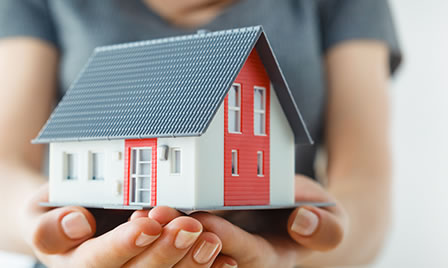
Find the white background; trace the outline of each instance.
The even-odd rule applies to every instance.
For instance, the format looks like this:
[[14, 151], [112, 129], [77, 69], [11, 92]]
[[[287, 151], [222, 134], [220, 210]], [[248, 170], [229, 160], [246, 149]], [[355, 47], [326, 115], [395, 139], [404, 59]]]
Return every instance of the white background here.
[[393, 83], [391, 92], [393, 109], [393, 145], [395, 164], [394, 201], [394, 221], [388, 242], [374, 268], [417, 267], [428, 267], [433, 268], [448, 267], [448, 0], [391, 0], [405, 58], [401, 69]]
[[[392, 133], [395, 164], [394, 221], [387, 243], [376, 264], [371, 268], [407, 268], [422, 267], [437, 268], [448, 267], [448, 0], [391, 0], [405, 58], [405, 62], [393, 82], [391, 92], [393, 111], [393, 128]], [[0, 263], [2, 267], [13, 267], [12, 263], [6, 264], [7, 258], [0, 255]]]

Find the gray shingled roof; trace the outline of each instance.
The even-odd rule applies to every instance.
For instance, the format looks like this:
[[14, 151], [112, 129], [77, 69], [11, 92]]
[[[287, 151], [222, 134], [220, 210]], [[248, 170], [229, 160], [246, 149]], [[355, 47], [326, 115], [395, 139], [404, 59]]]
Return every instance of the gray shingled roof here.
[[80, 74], [56, 108], [34, 142], [43, 143], [60, 141], [118, 139], [190, 136], [199, 136], [205, 132], [232, 83], [235, 79], [252, 49], [256, 47], [274, 86], [282, 106], [293, 129], [298, 143], [310, 143], [311, 139], [272, 52], [261, 26], [198, 34], [170, 38], [108, 46], [97, 48]]

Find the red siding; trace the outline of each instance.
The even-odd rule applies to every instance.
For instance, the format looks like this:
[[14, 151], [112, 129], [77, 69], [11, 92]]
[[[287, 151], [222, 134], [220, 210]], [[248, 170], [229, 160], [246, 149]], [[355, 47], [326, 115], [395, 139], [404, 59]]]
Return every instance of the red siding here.
[[[267, 205], [270, 201], [270, 121], [270, 80], [255, 48], [251, 53], [235, 81], [235, 83], [241, 84], [241, 130], [241, 134], [228, 133], [228, 100], [226, 96], [224, 106], [224, 179], [224, 206], [251, 205]], [[266, 135], [262, 136], [258, 136], [254, 135], [254, 86], [260, 86], [266, 88]], [[236, 149], [239, 153], [238, 158], [238, 164], [239, 176], [232, 176], [231, 171], [231, 151]], [[263, 151], [263, 162], [264, 177], [257, 176], [257, 151]]]
[[151, 197], [150, 206], [156, 206], [157, 202], [157, 152], [157, 139], [142, 139], [140, 140], [125, 140], [125, 157], [124, 161], [125, 165], [125, 169], [124, 192], [124, 205], [129, 205], [130, 201], [129, 199], [130, 193], [129, 194], [130, 172], [130, 156], [131, 148], [138, 147], [152, 147], [152, 161], [151, 192]]

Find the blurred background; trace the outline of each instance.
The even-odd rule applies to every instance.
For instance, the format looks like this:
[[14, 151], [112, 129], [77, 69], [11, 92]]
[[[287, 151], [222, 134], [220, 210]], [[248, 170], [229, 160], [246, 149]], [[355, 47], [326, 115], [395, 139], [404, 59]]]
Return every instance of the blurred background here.
[[448, 0], [390, 0], [393, 10], [405, 57], [405, 61], [393, 82], [391, 91], [393, 114], [392, 144], [395, 164], [394, 203], [394, 220], [388, 241], [374, 268], [409, 267], [448, 267], [448, 68]]
[[[394, 200], [394, 219], [387, 242], [380, 256], [372, 268], [419, 267], [441, 268], [448, 267], [448, 96], [448, 0], [390, 0], [393, 9], [405, 59], [404, 63], [392, 83], [391, 94], [393, 113], [392, 143], [395, 165]], [[31, 260], [27, 258], [16, 258], [0, 252], [0, 267], [30, 267]]]

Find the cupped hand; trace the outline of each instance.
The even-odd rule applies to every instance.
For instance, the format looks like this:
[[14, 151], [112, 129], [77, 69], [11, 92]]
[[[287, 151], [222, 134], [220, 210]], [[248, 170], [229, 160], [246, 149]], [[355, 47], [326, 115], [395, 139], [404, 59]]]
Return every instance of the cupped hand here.
[[326, 251], [336, 248], [342, 241], [347, 228], [347, 217], [343, 209], [337, 202], [322, 186], [303, 176], [296, 175], [295, 196], [296, 202], [304, 201], [319, 202], [334, 202], [335, 206], [320, 208], [309, 206], [300, 207], [293, 210], [244, 211], [224, 212], [217, 215], [201, 212], [190, 215], [199, 220], [207, 231], [215, 233], [221, 239], [223, 244], [221, 253], [234, 259], [240, 268], [249, 267], [293, 267], [300, 264], [315, 251]]
[[199, 221], [193, 218], [184, 216], [173, 209], [165, 208], [154, 209], [150, 212], [156, 218], [148, 217], [141, 217], [141, 212], [136, 212], [130, 220], [107, 232], [94, 238], [98, 222], [88, 210], [80, 207], [66, 207], [50, 209], [40, 207], [38, 203], [47, 201], [48, 189], [46, 185], [33, 197], [29, 201], [22, 220], [25, 239], [33, 249], [37, 257], [45, 264], [50, 267], [172, 267], [176, 265], [180, 267], [210, 267], [221, 249], [221, 241], [214, 233], [202, 232], [203, 228]]

